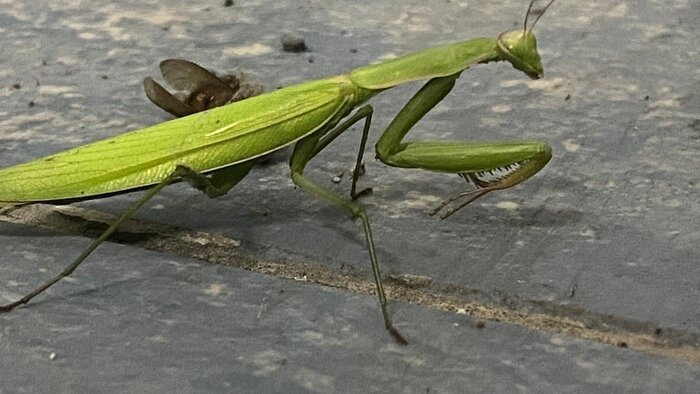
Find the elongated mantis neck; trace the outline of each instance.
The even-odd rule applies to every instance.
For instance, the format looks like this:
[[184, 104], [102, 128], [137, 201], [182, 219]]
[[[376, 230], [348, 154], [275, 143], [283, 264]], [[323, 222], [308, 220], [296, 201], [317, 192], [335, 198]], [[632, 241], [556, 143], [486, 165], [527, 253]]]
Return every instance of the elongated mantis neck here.
[[348, 75], [353, 84], [361, 88], [378, 91], [401, 84], [414, 81], [457, 75], [474, 64], [498, 61], [508, 61], [517, 69], [523, 72], [532, 78], [540, 78], [542, 74], [542, 68], [539, 55], [536, 48], [536, 40], [534, 34], [529, 31], [518, 30], [503, 33], [497, 38], [476, 38], [432, 48], [406, 55], [401, 57], [362, 67], [352, 70]]
[[487, 37], [483, 38], [478, 38], [466, 41], [464, 43], [479, 42], [481, 45], [481, 49], [482, 53], [479, 57], [477, 63], [484, 64], [493, 62], [506, 61], [501, 52], [498, 48], [498, 40], [493, 38]]

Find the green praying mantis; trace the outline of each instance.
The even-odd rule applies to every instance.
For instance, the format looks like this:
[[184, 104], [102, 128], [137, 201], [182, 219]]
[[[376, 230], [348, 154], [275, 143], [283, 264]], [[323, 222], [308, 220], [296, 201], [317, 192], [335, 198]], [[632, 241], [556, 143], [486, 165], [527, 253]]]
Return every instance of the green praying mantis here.
[[[95, 248], [164, 187], [176, 181], [185, 181], [211, 198], [223, 195], [245, 177], [260, 157], [293, 144], [294, 148], [289, 163], [293, 183], [303, 190], [345, 210], [351, 218], [361, 221], [385, 327], [398, 343], [408, 343], [394, 326], [387, 309], [387, 298], [383, 287], [368, 216], [365, 209], [355, 200], [369, 190], [357, 191], [357, 184], [374, 108], [365, 103], [374, 96], [397, 85], [422, 80], [428, 80], [399, 112], [376, 142], [376, 157], [388, 166], [458, 174], [476, 187], [449, 198], [432, 213], [446, 217], [487, 193], [517, 185], [540, 171], [551, 159], [551, 149], [547, 144], [535, 141], [472, 142], [426, 141], [405, 141], [405, 137], [415, 124], [450, 92], [461, 73], [473, 65], [505, 60], [532, 79], [542, 78], [543, 72], [533, 27], [555, 0], [548, 2], [528, 28], [528, 17], [532, 15], [534, 0], [530, 0], [522, 29], [504, 32], [496, 38], [477, 38], [428, 49], [401, 57], [355, 69], [346, 74], [306, 82], [216, 108], [209, 109], [176, 119], [92, 143], [0, 170], [0, 204], [9, 206], [40, 202], [65, 202], [96, 198], [150, 188], [132, 205], [65, 270], [19, 300], [0, 307], [5, 312], [25, 303], [73, 272]], [[364, 123], [348, 200], [303, 175], [307, 163], [358, 121]]]

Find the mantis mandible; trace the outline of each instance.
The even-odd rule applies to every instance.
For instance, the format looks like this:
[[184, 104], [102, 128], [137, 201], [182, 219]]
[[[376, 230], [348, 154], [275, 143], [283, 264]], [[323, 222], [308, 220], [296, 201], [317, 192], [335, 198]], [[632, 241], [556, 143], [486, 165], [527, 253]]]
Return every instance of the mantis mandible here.
[[[415, 124], [450, 92], [461, 73], [473, 65], [506, 60], [516, 69], [537, 80], [544, 74], [532, 28], [554, 0], [546, 5], [529, 28], [527, 24], [535, 0], [530, 1], [522, 29], [504, 32], [496, 38], [477, 38], [428, 49], [379, 63], [358, 68], [346, 74], [306, 82], [92, 143], [0, 170], [0, 204], [12, 206], [38, 202], [64, 202], [96, 198], [151, 187], [73, 262], [62, 272], [19, 300], [0, 307], [0, 311], [8, 311], [27, 302], [74, 271], [96, 247], [164, 187], [175, 181], [185, 181], [211, 198], [223, 195], [247, 175], [259, 157], [293, 144], [294, 148], [289, 163], [292, 181], [301, 189], [345, 210], [351, 218], [361, 220], [385, 326], [398, 343], [408, 343], [393, 324], [387, 309], [387, 299], [382, 283], [368, 216], [363, 207], [355, 201], [362, 193], [355, 190], [374, 109], [365, 103], [374, 96], [397, 85], [420, 80], [428, 80], [399, 112], [380, 137], [376, 145], [376, 158], [390, 166], [459, 174], [476, 188], [450, 198], [434, 212], [446, 217], [475, 199], [489, 192], [514, 186], [536, 174], [551, 159], [551, 149], [547, 144], [535, 141], [474, 142], [404, 141], [405, 136]], [[346, 199], [305, 176], [304, 170], [310, 160], [353, 125], [363, 120], [362, 134], [350, 191], [351, 199]]]

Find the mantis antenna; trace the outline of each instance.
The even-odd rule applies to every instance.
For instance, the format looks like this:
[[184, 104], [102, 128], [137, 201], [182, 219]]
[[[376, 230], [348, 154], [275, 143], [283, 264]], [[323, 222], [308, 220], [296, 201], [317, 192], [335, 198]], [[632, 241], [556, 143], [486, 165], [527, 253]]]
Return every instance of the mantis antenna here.
[[[530, 32], [532, 32], [536, 23], [553, 3], [554, 3], [555, 0], [551, 0], [540, 12], [532, 24], [530, 28]], [[531, 13], [532, 8], [535, 0], [531, 0], [527, 9], [525, 18], [524, 23], [524, 32], [527, 31], [527, 26], [528, 18]]]

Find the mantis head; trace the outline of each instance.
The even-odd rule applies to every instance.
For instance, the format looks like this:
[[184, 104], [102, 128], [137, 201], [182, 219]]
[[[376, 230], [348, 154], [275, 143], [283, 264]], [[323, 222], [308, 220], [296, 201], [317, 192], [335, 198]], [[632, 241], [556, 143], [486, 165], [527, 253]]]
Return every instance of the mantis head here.
[[[497, 42], [499, 51], [503, 59], [509, 61], [516, 69], [521, 71], [533, 79], [540, 79], [543, 75], [543, 69], [540, 56], [537, 50], [537, 42], [535, 36], [532, 31], [535, 25], [540, 18], [552, 4], [556, 0], [551, 0], [545, 7], [535, 12], [532, 8], [535, 0], [531, 0], [527, 10], [522, 31], [519, 30], [502, 33], [498, 38]], [[528, 19], [532, 13], [539, 13], [529, 29], [527, 28]]]
[[520, 70], [533, 79], [540, 79], [543, 75], [543, 68], [540, 56], [537, 50], [537, 44], [535, 36], [531, 31], [526, 31], [517, 30], [502, 33], [498, 38], [497, 42], [499, 51], [503, 59], [511, 63], [515, 69]]

